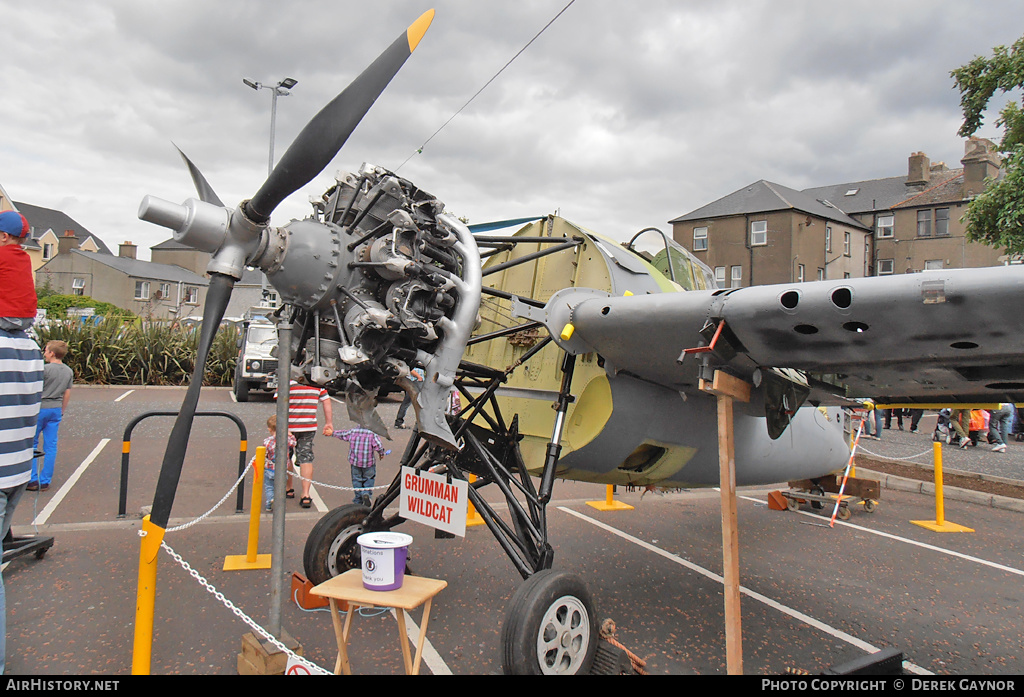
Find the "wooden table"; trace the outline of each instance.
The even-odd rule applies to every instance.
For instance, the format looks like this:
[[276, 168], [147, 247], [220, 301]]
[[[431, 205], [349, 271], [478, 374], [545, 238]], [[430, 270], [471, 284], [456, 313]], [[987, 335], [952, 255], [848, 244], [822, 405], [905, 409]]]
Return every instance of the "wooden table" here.
[[[406, 575], [401, 588], [390, 591], [375, 591], [367, 589], [362, 585], [362, 569], [352, 569], [310, 589], [310, 594], [328, 598], [339, 652], [334, 673], [352, 675], [347, 648], [352, 619], [358, 607], [394, 608], [396, 612], [402, 653], [406, 674], [418, 674], [427, 628], [432, 601], [435, 595], [447, 586], [447, 581]], [[414, 660], [410, 655], [404, 612], [420, 606], [424, 608]], [[348, 602], [349, 610], [342, 625], [339, 601]]]

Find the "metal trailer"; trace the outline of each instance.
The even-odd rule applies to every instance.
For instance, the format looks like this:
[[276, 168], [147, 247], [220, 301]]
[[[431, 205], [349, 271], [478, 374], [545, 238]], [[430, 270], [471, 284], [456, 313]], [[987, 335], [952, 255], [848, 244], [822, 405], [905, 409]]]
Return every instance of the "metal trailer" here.
[[796, 511], [802, 504], [807, 503], [815, 510], [821, 510], [827, 507], [835, 506], [841, 487], [843, 495], [838, 500], [839, 505], [838, 518], [842, 520], [849, 520], [852, 516], [851, 507], [861, 503], [865, 512], [871, 513], [875, 511], [881, 497], [880, 481], [848, 477], [844, 487], [841, 476], [829, 476], [822, 478], [792, 481], [788, 483], [790, 489], [781, 493], [789, 510]]

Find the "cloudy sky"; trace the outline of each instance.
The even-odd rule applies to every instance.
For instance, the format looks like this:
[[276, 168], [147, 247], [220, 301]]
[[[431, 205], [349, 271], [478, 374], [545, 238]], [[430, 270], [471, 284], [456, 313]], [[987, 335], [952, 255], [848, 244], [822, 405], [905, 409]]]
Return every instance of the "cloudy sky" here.
[[[577, 0], [448, 125], [430, 137], [566, 6], [570, 0], [392, 0], [375, 2], [344, 0], [94, 0], [1, 0], [3, 97], [0, 101], [0, 184], [14, 200], [63, 210], [112, 247], [127, 239], [139, 244], [141, 257], [170, 234], [137, 218], [138, 205], [146, 193], [177, 202], [196, 196], [174, 144], [194, 161], [223, 200], [231, 206], [252, 195], [267, 176], [271, 91], [252, 91], [242, 78], [273, 84], [288, 76], [299, 82], [290, 95], [278, 100], [276, 157], [281, 155], [304, 124], [428, 8], [437, 9], [433, 25], [412, 57], [324, 173], [277, 208], [274, 224], [308, 215], [308, 198], [322, 193], [338, 171], [353, 171], [364, 161], [387, 167], [443, 200], [449, 210], [475, 223], [558, 211], [573, 222], [621, 240], [650, 225], [669, 230], [668, 221], [761, 178], [799, 188], [905, 174], [908, 154], [919, 150], [956, 168], [963, 153], [959, 98], [948, 73], [972, 58], [1016, 41], [1024, 27], [1024, 4], [1017, 0], [848, 0], [842, 3], [796, 0]], [[999, 138], [993, 115], [979, 134]]]

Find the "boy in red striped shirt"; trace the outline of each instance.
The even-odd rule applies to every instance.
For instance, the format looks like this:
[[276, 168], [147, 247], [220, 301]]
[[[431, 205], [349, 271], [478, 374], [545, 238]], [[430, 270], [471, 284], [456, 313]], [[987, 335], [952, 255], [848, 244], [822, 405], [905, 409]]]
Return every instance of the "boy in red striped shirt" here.
[[297, 378], [290, 381], [289, 394], [289, 422], [288, 429], [296, 438], [295, 453], [300, 472], [302, 492], [300, 503], [301, 508], [310, 508], [312, 500], [309, 494], [313, 472], [313, 439], [317, 429], [317, 415], [318, 405], [322, 405], [325, 420], [324, 435], [330, 435], [334, 432], [332, 406], [329, 394], [321, 387], [308, 384], [304, 374], [294, 371]]

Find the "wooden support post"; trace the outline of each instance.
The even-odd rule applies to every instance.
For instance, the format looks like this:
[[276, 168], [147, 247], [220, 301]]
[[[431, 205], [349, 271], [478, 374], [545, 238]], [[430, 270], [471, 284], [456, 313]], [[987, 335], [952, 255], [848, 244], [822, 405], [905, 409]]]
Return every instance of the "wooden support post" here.
[[742, 639], [740, 601], [739, 558], [735, 469], [733, 401], [747, 402], [750, 398], [751, 385], [721, 371], [716, 371], [711, 385], [701, 379], [700, 389], [716, 395], [717, 401], [720, 483], [722, 514], [724, 599], [727, 671], [730, 675], [742, 675]]

